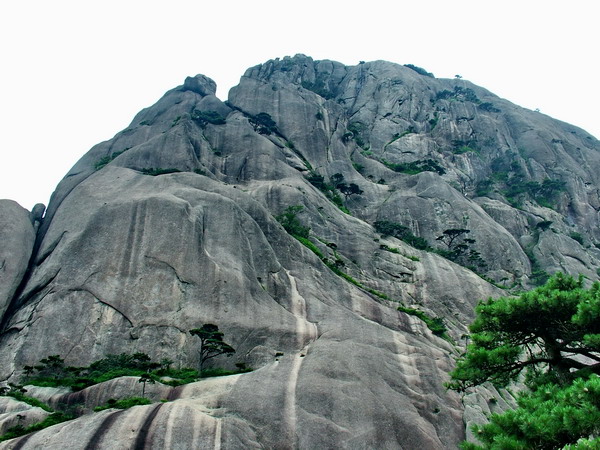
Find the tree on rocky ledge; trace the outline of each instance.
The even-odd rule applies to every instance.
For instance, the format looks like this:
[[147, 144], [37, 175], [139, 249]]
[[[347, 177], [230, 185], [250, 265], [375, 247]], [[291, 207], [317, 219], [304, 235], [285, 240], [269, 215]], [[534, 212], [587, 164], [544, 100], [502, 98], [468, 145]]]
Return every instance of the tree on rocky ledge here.
[[348, 184], [344, 183], [342, 183], [337, 186], [338, 190], [343, 193], [346, 199], [346, 200], [352, 195], [360, 195], [364, 192], [363, 191], [357, 184], [353, 183]]
[[498, 449], [553, 448], [591, 449], [600, 444], [600, 324], [600, 282], [594, 283], [590, 289], [583, 289], [583, 277], [576, 278], [558, 273], [543, 286], [515, 297], [502, 297], [481, 302], [476, 309], [477, 317], [470, 327], [471, 343], [451, 374], [452, 380], [447, 387], [460, 391], [488, 382], [505, 387], [510, 381], [519, 380], [522, 373], [529, 391], [518, 396], [518, 409], [501, 414], [492, 415], [490, 423], [473, 429], [484, 446], [467, 443], [462, 447], [468, 449]]
[[201, 341], [200, 354], [200, 360], [199, 371], [202, 372], [204, 362], [209, 359], [224, 354], [229, 357], [235, 352], [234, 348], [223, 340], [223, 333], [219, 331], [218, 326], [213, 324], [204, 324], [199, 328], [193, 329], [189, 331], [191, 335], [199, 337]]

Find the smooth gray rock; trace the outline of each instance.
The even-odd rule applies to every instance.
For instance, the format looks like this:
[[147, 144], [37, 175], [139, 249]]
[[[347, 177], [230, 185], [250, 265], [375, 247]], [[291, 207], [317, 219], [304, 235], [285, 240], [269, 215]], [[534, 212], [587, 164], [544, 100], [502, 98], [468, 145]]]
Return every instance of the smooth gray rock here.
[[12, 299], [26, 272], [32, 252], [35, 239], [35, 233], [32, 223], [29, 218], [29, 212], [17, 203], [11, 200], [0, 200], [0, 322], [8, 308]]

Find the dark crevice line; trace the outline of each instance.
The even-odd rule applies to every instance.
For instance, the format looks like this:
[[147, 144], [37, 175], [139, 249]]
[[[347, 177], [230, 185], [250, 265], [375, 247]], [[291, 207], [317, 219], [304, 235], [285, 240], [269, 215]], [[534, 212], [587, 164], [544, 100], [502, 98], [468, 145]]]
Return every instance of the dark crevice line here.
[[85, 292], [89, 294], [99, 303], [106, 306], [111, 309], [115, 311], [119, 314], [133, 327], [134, 325], [131, 319], [119, 309], [113, 305], [101, 299], [94, 293], [90, 289], [86, 288], [81, 288], [77, 289], [73, 289], [69, 292]]
[[[19, 308], [25, 304], [36, 295], [43, 291], [56, 279], [61, 270], [60, 267], [52, 277], [36, 287], [23, 298], [19, 298], [21, 292], [14, 295], [0, 323], [0, 335], [7, 331], [6, 327], [8, 326], [9, 322], [13, 315]], [[26, 285], [22, 284], [20, 288], [21, 290]], [[46, 292], [42, 298], [46, 296], [48, 292]]]
[[122, 410], [111, 414], [100, 424], [98, 428], [90, 439], [84, 450], [96, 450], [101, 448], [99, 444], [100, 444], [104, 436], [110, 429], [114, 423], [126, 410]]
[[27, 435], [26, 435], [20, 439], [18, 441], [14, 447], [12, 447], [12, 450], [18, 450], [22, 448], [35, 433], [31, 433]]
[[146, 442], [149, 432], [151, 426], [156, 416], [160, 410], [163, 404], [158, 404], [152, 411], [148, 416], [144, 422], [138, 433], [133, 450], [144, 450], [146, 447]]

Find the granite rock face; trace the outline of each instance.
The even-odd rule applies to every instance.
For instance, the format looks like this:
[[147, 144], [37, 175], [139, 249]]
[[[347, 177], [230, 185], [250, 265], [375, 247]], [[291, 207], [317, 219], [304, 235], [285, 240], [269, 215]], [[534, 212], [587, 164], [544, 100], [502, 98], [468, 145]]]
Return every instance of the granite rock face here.
[[[112, 448], [214, 448], [455, 448], [466, 435], [465, 424], [481, 419], [478, 396], [466, 410], [459, 397], [443, 387], [478, 299], [507, 294], [478, 275], [484, 275], [502, 285], [529, 287], [547, 272], [562, 270], [596, 279], [599, 264], [600, 143], [582, 130], [517, 106], [463, 80], [440, 80], [418, 74], [410, 68], [380, 61], [351, 67], [298, 55], [248, 69], [225, 103], [215, 97], [215, 82], [204, 76], [192, 77], [136, 116], [129, 128], [87, 152], [58, 185], [43, 219], [36, 221], [37, 242], [29, 265], [35, 231], [28, 217], [29, 248], [19, 258], [8, 252], [11, 268], [25, 260], [23, 272], [0, 284], [7, 309], [0, 338], [0, 380], [18, 381], [23, 368], [51, 354], [61, 354], [69, 365], [86, 365], [108, 354], [137, 351], [192, 367], [198, 364], [198, 344], [187, 331], [204, 323], [216, 323], [236, 352], [233, 357], [212, 359], [214, 365], [229, 368], [240, 362], [256, 369], [250, 373], [201, 381], [179, 388], [155, 385], [148, 391], [155, 404], [93, 414], [92, 409], [110, 399], [140, 394], [137, 379], [123, 378], [91, 387], [77, 394], [52, 393], [31, 387], [30, 394], [59, 406], [76, 400], [85, 406], [86, 415], [21, 439], [21, 447]], [[312, 250], [287, 233], [275, 218], [293, 205], [301, 205], [296, 218], [309, 229]], [[394, 237], [380, 235], [373, 226], [376, 221], [394, 222], [439, 251], [422, 251]], [[399, 304], [443, 319], [456, 346], [433, 334], [421, 319], [397, 310]], [[363, 194], [345, 197], [329, 187], [336, 174], [359, 186]], [[460, 257], [451, 254], [456, 248], [439, 237], [452, 228], [468, 230], [459, 237], [468, 250]], [[15, 294], [26, 268], [27, 280]]]
[[12, 200], [0, 200], [0, 317], [1, 321], [14, 295], [22, 281], [27, 269], [32, 254], [35, 237], [34, 228], [28, 211]]

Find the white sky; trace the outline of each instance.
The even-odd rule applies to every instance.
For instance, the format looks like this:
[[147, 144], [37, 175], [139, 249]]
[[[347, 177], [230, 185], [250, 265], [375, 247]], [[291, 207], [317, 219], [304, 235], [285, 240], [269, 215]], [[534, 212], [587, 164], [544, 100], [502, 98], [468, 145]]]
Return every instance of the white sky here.
[[600, 138], [600, 121], [595, 107], [600, 104], [597, 6], [594, 0], [425, 0], [368, 1], [306, 0], [300, 2], [261, 0], [196, 1], [112, 0], [98, 1], [70, 0], [5, 1], [0, 3], [0, 198], [12, 198], [28, 209], [38, 202], [47, 204], [54, 187], [79, 158], [95, 144], [108, 139], [128, 125], [138, 111], [156, 102], [166, 91], [183, 83], [186, 76], [202, 73], [216, 80], [222, 101], [247, 68], [276, 57], [303, 53], [316, 59], [333, 59], [348, 65], [380, 59], [423, 67], [439, 78], [459, 75], [513, 102], [583, 128]]

